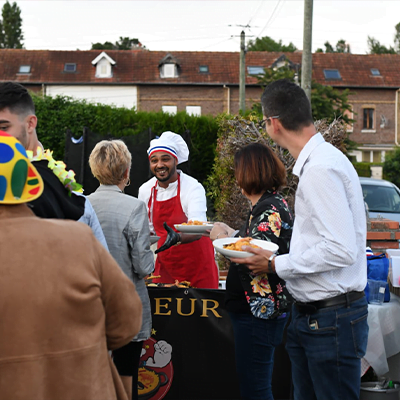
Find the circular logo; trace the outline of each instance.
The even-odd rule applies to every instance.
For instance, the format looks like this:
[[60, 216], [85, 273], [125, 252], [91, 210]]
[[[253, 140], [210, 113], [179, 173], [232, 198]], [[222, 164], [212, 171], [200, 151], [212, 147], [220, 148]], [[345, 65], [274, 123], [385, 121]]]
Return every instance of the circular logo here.
[[150, 338], [143, 343], [143, 353], [140, 360], [138, 383], [138, 395], [140, 400], [160, 400], [164, 398], [171, 386], [173, 378], [173, 368], [171, 359], [172, 353], [172, 346], [163, 340], [157, 341], [152, 338]]

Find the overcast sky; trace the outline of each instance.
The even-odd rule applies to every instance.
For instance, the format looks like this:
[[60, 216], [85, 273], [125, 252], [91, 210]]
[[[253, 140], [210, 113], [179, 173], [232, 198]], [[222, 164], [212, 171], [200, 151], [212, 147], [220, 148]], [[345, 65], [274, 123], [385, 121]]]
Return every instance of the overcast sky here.
[[[269, 36], [286, 44], [292, 42], [298, 49], [302, 49], [304, 4], [303, 0], [217, 0], [175, 1], [163, 0], [131, 1], [31, 0], [17, 0], [23, 21], [24, 44], [26, 49], [88, 50], [94, 42], [117, 41], [120, 36], [138, 38], [149, 50], [178, 51], [239, 51], [240, 33], [243, 28], [248, 40], [264, 36]], [[334, 46], [339, 39], [344, 39], [350, 44], [352, 53], [367, 54], [367, 36], [372, 36], [387, 46], [393, 45], [394, 27], [400, 20], [400, 0], [344, 0], [314, 0], [313, 23], [313, 52], [327, 40]], [[0, 0], [1, 8], [6, 1]]]

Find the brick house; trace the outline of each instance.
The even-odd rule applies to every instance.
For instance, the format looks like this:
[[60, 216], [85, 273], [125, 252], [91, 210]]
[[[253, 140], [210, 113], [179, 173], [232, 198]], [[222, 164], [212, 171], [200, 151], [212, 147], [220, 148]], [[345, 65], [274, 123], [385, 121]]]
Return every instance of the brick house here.
[[[209, 114], [216, 115], [223, 112], [235, 114], [239, 108], [239, 52], [168, 52], [142, 50], [122, 51], [112, 50], [66, 51], [1, 49], [0, 54], [0, 81], [17, 81], [34, 91], [53, 96], [60, 94], [91, 101], [137, 109], [143, 111], [187, 112], [194, 115]], [[354, 124], [350, 128], [352, 140], [358, 143], [359, 147], [354, 153], [358, 161], [379, 162], [383, 160], [386, 152], [398, 145], [400, 132], [399, 105], [400, 71], [400, 55], [361, 55], [330, 53], [315, 53], [313, 57], [313, 79], [320, 83], [340, 89], [351, 89], [349, 100], [353, 109]], [[251, 108], [252, 104], [259, 101], [261, 93], [256, 77], [264, 68], [277, 67], [288, 61], [296, 69], [301, 65], [301, 53], [247, 52], [246, 57], [246, 107]]]

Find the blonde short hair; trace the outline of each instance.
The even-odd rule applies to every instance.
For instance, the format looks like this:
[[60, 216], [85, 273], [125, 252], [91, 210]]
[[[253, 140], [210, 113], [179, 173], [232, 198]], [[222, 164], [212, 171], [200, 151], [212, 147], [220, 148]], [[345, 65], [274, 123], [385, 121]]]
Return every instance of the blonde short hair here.
[[124, 173], [131, 165], [131, 154], [123, 141], [119, 140], [104, 140], [97, 143], [90, 155], [89, 160], [89, 165], [94, 176], [102, 185], [118, 185], [124, 178]]

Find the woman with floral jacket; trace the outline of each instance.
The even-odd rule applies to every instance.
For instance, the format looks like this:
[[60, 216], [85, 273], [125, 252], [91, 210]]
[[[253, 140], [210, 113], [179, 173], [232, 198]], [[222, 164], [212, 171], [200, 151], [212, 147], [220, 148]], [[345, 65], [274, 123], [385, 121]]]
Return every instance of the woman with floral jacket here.
[[[275, 274], [252, 274], [244, 264], [231, 263], [226, 284], [226, 305], [234, 329], [236, 362], [242, 399], [269, 400], [273, 398], [271, 385], [275, 348], [281, 343], [285, 326], [289, 316], [289, 303], [284, 281]], [[239, 237], [247, 237], [274, 242], [279, 246], [277, 254], [288, 254], [293, 222], [293, 217], [286, 200], [276, 191], [286, 183], [286, 171], [283, 164], [270, 148], [262, 144], [256, 143], [244, 147], [235, 154], [235, 177], [244, 195], [250, 200], [251, 209], [245, 223], [239, 232]], [[235, 231], [224, 223], [215, 223], [210, 235], [211, 240], [231, 236]]]

